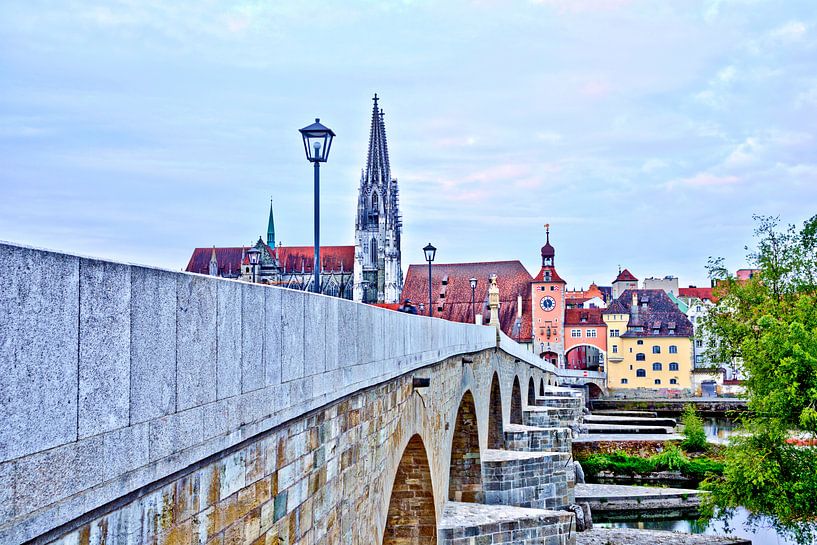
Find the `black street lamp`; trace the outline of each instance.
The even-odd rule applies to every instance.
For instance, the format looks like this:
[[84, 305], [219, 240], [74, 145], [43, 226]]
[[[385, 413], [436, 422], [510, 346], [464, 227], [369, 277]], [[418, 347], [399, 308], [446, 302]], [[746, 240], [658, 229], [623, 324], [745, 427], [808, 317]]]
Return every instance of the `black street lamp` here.
[[469, 281], [472, 293], [471, 301], [472, 317], [472, 322], [476, 323], [475, 322], [475, 290], [477, 286], [477, 278], [471, 277]]
[[260, 261], [261, 251], [257, 247], [253, 247], [246, 252], [249, 262], [252, 267], [253, 275], [253, 283], [256, 283], [256, 268]]
[[314, 164], [314, 261], [313, 265], [314, 283], [313, 290], [316, 294], [321, 292], [320, 279], [320, 257], [319, 234], [319, 217], [320, 213], [319, 198], [319, 163], [327, 161], [328, 156], [335, 133], [320, 123], [317, 117], [314, 123], [298, 131], [302, 134], [307, 159]]
[[425, 256], [425, 258], [428, 263], [428, 294], [429, 298], [428, 311], [428, 316], [431, 317], [432, 315], [432, 262], [434, 261], [436, 253], [436, 248], [430, 243], [423, 249]]

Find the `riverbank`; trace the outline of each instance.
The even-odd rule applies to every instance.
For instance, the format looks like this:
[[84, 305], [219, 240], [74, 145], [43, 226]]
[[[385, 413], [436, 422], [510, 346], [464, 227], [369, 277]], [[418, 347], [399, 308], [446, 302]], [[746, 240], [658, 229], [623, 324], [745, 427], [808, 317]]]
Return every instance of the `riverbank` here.
[[576, 537], [576, 545], [752, 545], [752, 541], [747, 539], [718, 536], [661, 531], [629, 528], [605, 528], [595, 527], [590, 531], [578, 533]]

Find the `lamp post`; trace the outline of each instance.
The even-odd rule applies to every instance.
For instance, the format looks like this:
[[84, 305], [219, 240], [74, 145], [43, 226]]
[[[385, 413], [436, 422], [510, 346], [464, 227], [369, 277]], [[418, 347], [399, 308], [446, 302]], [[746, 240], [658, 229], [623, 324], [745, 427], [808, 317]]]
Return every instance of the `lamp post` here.
[[475, 291], [477, 284], [477, 278], [471, 277], [469, 281], [472, 293], [471, 301], [472, 313], [472, 322], [476, 323], [475, 322]]
[[256, 283], [256, 268], [260, 261], [261, 251], [257, 247], [253, 247], [247, 251], [247, 254], [249, 262], [252, 267], [253, 275], [253, 283]]
[[428, 263], [428, 295], [429, 299], [428, 308], [428, 316], [431, 317], [432, 315], [432, 262], [434, 261], [436, 253], [436, 248], [430, 243], [422, 249], [424, 250], [425, 258]]
[[314, 123], [299, 130], [303, 139], [307, 159], [314, 164], [314, 261], [313, 265], [314, 283], [313, 289], [314, 293], [320, 293], [320, 257], [319, 234], [319, 217], [320, 213], [319, 198], [319, 166], [321, 162], [326, 162], [335, 133], [330, 129], [321, 124], [317, 117]]

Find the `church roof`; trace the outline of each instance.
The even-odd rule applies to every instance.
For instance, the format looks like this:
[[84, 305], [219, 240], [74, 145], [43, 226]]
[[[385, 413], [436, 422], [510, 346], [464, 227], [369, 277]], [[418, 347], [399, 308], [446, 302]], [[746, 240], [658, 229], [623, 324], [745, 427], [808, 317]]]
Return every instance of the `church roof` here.
[[[432, 265], [432, 296], [434, 303], [432, 316], [458, 322], [473, 323], [473, 314], [483, 314], [486, 324], [490, 314], [487, 304], [488, 298], [489, 276], [496, 273], [500, 299], [499, 317], [501, 330], [510, 337], [524, 342], [530, 340], [532, 319], [531, 315], [530, 274], [519, 261], [488, 262], [437, 264]], [[409, 265], [402, 292], [401, 301], [409, 297], [416, 307], [421, 303], [428, 304], [428, 265]], [[469, 281], [471, 277], [478, 278], [473, 307], [471, 305], [471, 290]], [[517, 322], [517, 305], [520, 294], [522, 298], [522, 318]]]
[[[208, 274], [211, 257], [215, 251], [219, 275], [236, 275], [240, 273], [242, 258], [249, 247], [211, 247], [207, 248], [195, 248], [185, 270], [189, 272]], [[268, 254], [277, 251], [280, 265], [285, 273], [313, 272], [314, 246], [280, 246], [273, 250], [267, 245]], [[323, 271], [339, 271], [342, 267], [344, 271], [352, 272], [354, 264], [354, 246], [321, 246], [321, 259]]]
[[384, 120], [384, 114], [383, 110], [379, 108], [377, 93], [373, 98], [373, 107], [366, 167], [365, 176], [366, 180], [371, 181], [379, 179], [389, 183], [391, 177], [389, 159]]

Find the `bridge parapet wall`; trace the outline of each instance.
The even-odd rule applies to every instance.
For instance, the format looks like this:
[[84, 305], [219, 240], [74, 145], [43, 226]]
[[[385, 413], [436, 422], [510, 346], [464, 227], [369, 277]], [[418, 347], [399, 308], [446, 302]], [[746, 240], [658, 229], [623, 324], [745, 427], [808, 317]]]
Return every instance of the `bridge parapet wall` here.
[[309, 293], [75, 256], [0, 242], [0, 440], [0, 543], [21, 543], [144, 486], [157, 481], [279, 425], [350, 394], [457, 355], [497, 346], [494, 328], [423, 318]]

